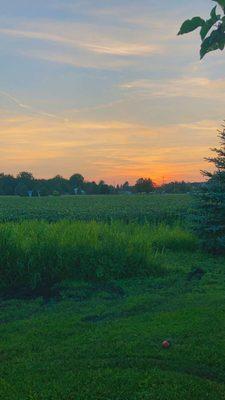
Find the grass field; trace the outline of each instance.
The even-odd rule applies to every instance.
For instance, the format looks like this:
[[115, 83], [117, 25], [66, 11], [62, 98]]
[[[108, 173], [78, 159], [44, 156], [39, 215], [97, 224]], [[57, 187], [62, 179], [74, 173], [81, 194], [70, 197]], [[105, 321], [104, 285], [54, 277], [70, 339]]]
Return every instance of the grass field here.
[[[85, 197], [46, 199], [46, 209], [42, 199], [0, 199], [1, 210], [6, 209], [13, 214], [16, 201], [21, 207], [14, 222], [0, 223], [0, 266], [2, 299], [0, 303], [0, 400], [186, 400], [225, 399], [225, 343], [224, 339], [225, 317], [225, 258], [211, 256], [200, 251], [197, 238], [188, 230], [180, 214], [188, 216], [189, 196], [153, 196], [119, 197], [89, 198]], [[22, 221], [22, 207], [27, 218], [33, 219], [34, 211], [41, 200], [41, 212], [47, 216], [51, 204], [51, 216], [56, 209], [61, 218], [65, 211], [79, 221], [61, 221], [51, 224], [46, 221]], [[161, 215], [174, 215], [174, 222], [169, 217], [158, 225], [154, 219], [145, 220], [136, 216], [153, 213], [154, 208]], [[43, 286], [47, 281], [54, 290], [47, 299], [42, 292]], [[170, 340], [170, 349], [162, 349], [162, 340]], [[110, 224], [106, 222], [108, 205], [111, 204]], [[78, 203], [82, 212], [83, 219], [78, 217]], [[89, 205], [90, 218], [84, 202]], [[101, 202], [103, 212], [101, 221], [100, 216]]]

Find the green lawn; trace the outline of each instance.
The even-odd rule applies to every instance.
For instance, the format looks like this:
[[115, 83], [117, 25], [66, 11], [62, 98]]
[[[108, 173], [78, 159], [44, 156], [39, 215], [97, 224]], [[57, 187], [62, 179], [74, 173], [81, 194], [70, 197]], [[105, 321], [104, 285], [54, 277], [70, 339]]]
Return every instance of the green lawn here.
[[[146, 400], [225, 399], [225, 342], [224, 338], [225, 324], [225, 259], [215, 258], [196, 252], [166, 251], [163, 256], [168, 272], [162, 277], [152, 277], [119, 281], [104, 286], [88, 283], [75, 283], [65, 284], [61, 293], [62, 297], [60, 301], [53, 300], [46, 304], [40, 299], [30, 301], [18, 300], [9, 300], [0, 302], [0, 361], [0, 400], [9, 400]], [[165, 338], [171, 340], [171, 346], [167, 351], [160, 345]], [[197, 268], [204, 270], [204, 274], [189, 274]]]

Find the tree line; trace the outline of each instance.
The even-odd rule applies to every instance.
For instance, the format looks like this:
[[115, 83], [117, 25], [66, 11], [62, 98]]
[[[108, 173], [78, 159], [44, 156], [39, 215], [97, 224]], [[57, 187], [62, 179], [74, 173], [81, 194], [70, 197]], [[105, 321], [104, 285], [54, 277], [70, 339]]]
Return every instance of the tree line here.
[[101, 180], [97, 183], [94, 181], [86, 181], [82, 175], [78, 173], [73, 174], [68, 180], [60, 175], [58, 175], [49, 179], [36, 179], [31, 172], [22, 171], [15, 177], [9, 174], [0, 173], [0, 195], [36, 196], [47, 196], [51, 195], [55, 196], [66, 195], [79, 195], [83, 194], [92, 195], [126, 194], [141, 193], [150, 193], [158, 191], [164, 193], [186, 193], [192, 191], [198, 184], [194, 183], [180, 182], [172, 182], [158, 186], [149, 178], [139, 178], [134, 185], [130, 185], [128, 181], [120, 185], [111, 185]]

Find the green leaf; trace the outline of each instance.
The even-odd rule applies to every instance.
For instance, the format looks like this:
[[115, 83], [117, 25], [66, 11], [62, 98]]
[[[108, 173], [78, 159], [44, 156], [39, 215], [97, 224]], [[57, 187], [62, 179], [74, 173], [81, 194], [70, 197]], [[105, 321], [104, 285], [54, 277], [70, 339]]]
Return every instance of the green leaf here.
[[201, 59], [208, 53], [217, 49], [218, 49], [218, 46], [212, 45], [212, 43], [210, 39], [210, 37], [209, 37], [207, 38], [203, 41], [203, 42], [201, 46], [200, 53], [200, 57]]
[[201, 28], [200, 35], [202, 40], [204, 40], [210, 30], [214, 25], [214, 22], [211, 20], [207, 20], [209, 21], [206, 21], [205, 25]]
[[225, 0], [212, 0], [221, 6], [224, 12], [225, 10]]
[[205, 22], [202, 18], [199, 17], [195, 17], [190, 20], [186, 20], [182, 25], [178, 34], [178, 35], [182, 35], [193, 31], [198, 28], [204, 26]]
[[210, 15], [213, 20], [216, 16], [216, 10], [217, 6], [215, 6], [211, 11]]
[[202, 43], [201, 47], [200, 54], [201, 59], [208, 53], [212, 51], [219, 50], [217, 49], [223, 50], [225, 46], [225, 33], [220, 31], [221, 30], [217, 29], [212, 32], [210, 36], [205, 39]]
[[223, 32], [219, 32], [218, 45], [219, 49], [222, 51], [225, 47], [225, 33]]
[[215, 24], [216, 22], [220, 20], [221, 16], [216, 14], [216, 10], [217, 6], [215, 6], [212, 10], [210, 16], [211, 14], [211, 18], [205, 22], [201, 29], [200, 33], [202, 41], [203, 40], [204, 40], [210, 30]]

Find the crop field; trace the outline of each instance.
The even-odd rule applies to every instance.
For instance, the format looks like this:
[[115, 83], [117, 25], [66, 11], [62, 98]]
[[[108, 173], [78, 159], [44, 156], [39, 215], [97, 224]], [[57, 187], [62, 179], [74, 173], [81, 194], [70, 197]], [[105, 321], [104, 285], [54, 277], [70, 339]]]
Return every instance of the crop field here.
[[[176, 195], [153, 195], [149, 196], [85, 196], [38, 198], [0, 197], [0, 400], [225, 400], [225, 344], [224, 340], [225, 318], [225, 257], [207, 255], [200, 249], [198, 240], [188, 224], [192, 201], [190, 196]], [[161, 343], [166, 340], [170, 346], [165, 350]]]
[[188, 214], [188, 210], [191, 205], [191, 196], [187, 195], [155, 195], [144, 196], [139, 195], [129, 196], [69, 196], [57, 197], [25, 198], [13, 196], [12, 197], [0, 196], [0, 222], [15, 221], [22, 221], [25, 219], [35, 219], [53, 222], [64, 219], [86, 221], [92, 220], [109, 222], [113, 220], [121, 220], [125, 222], [163, 222], [172, 223], [176, 220], [184, 220]]

